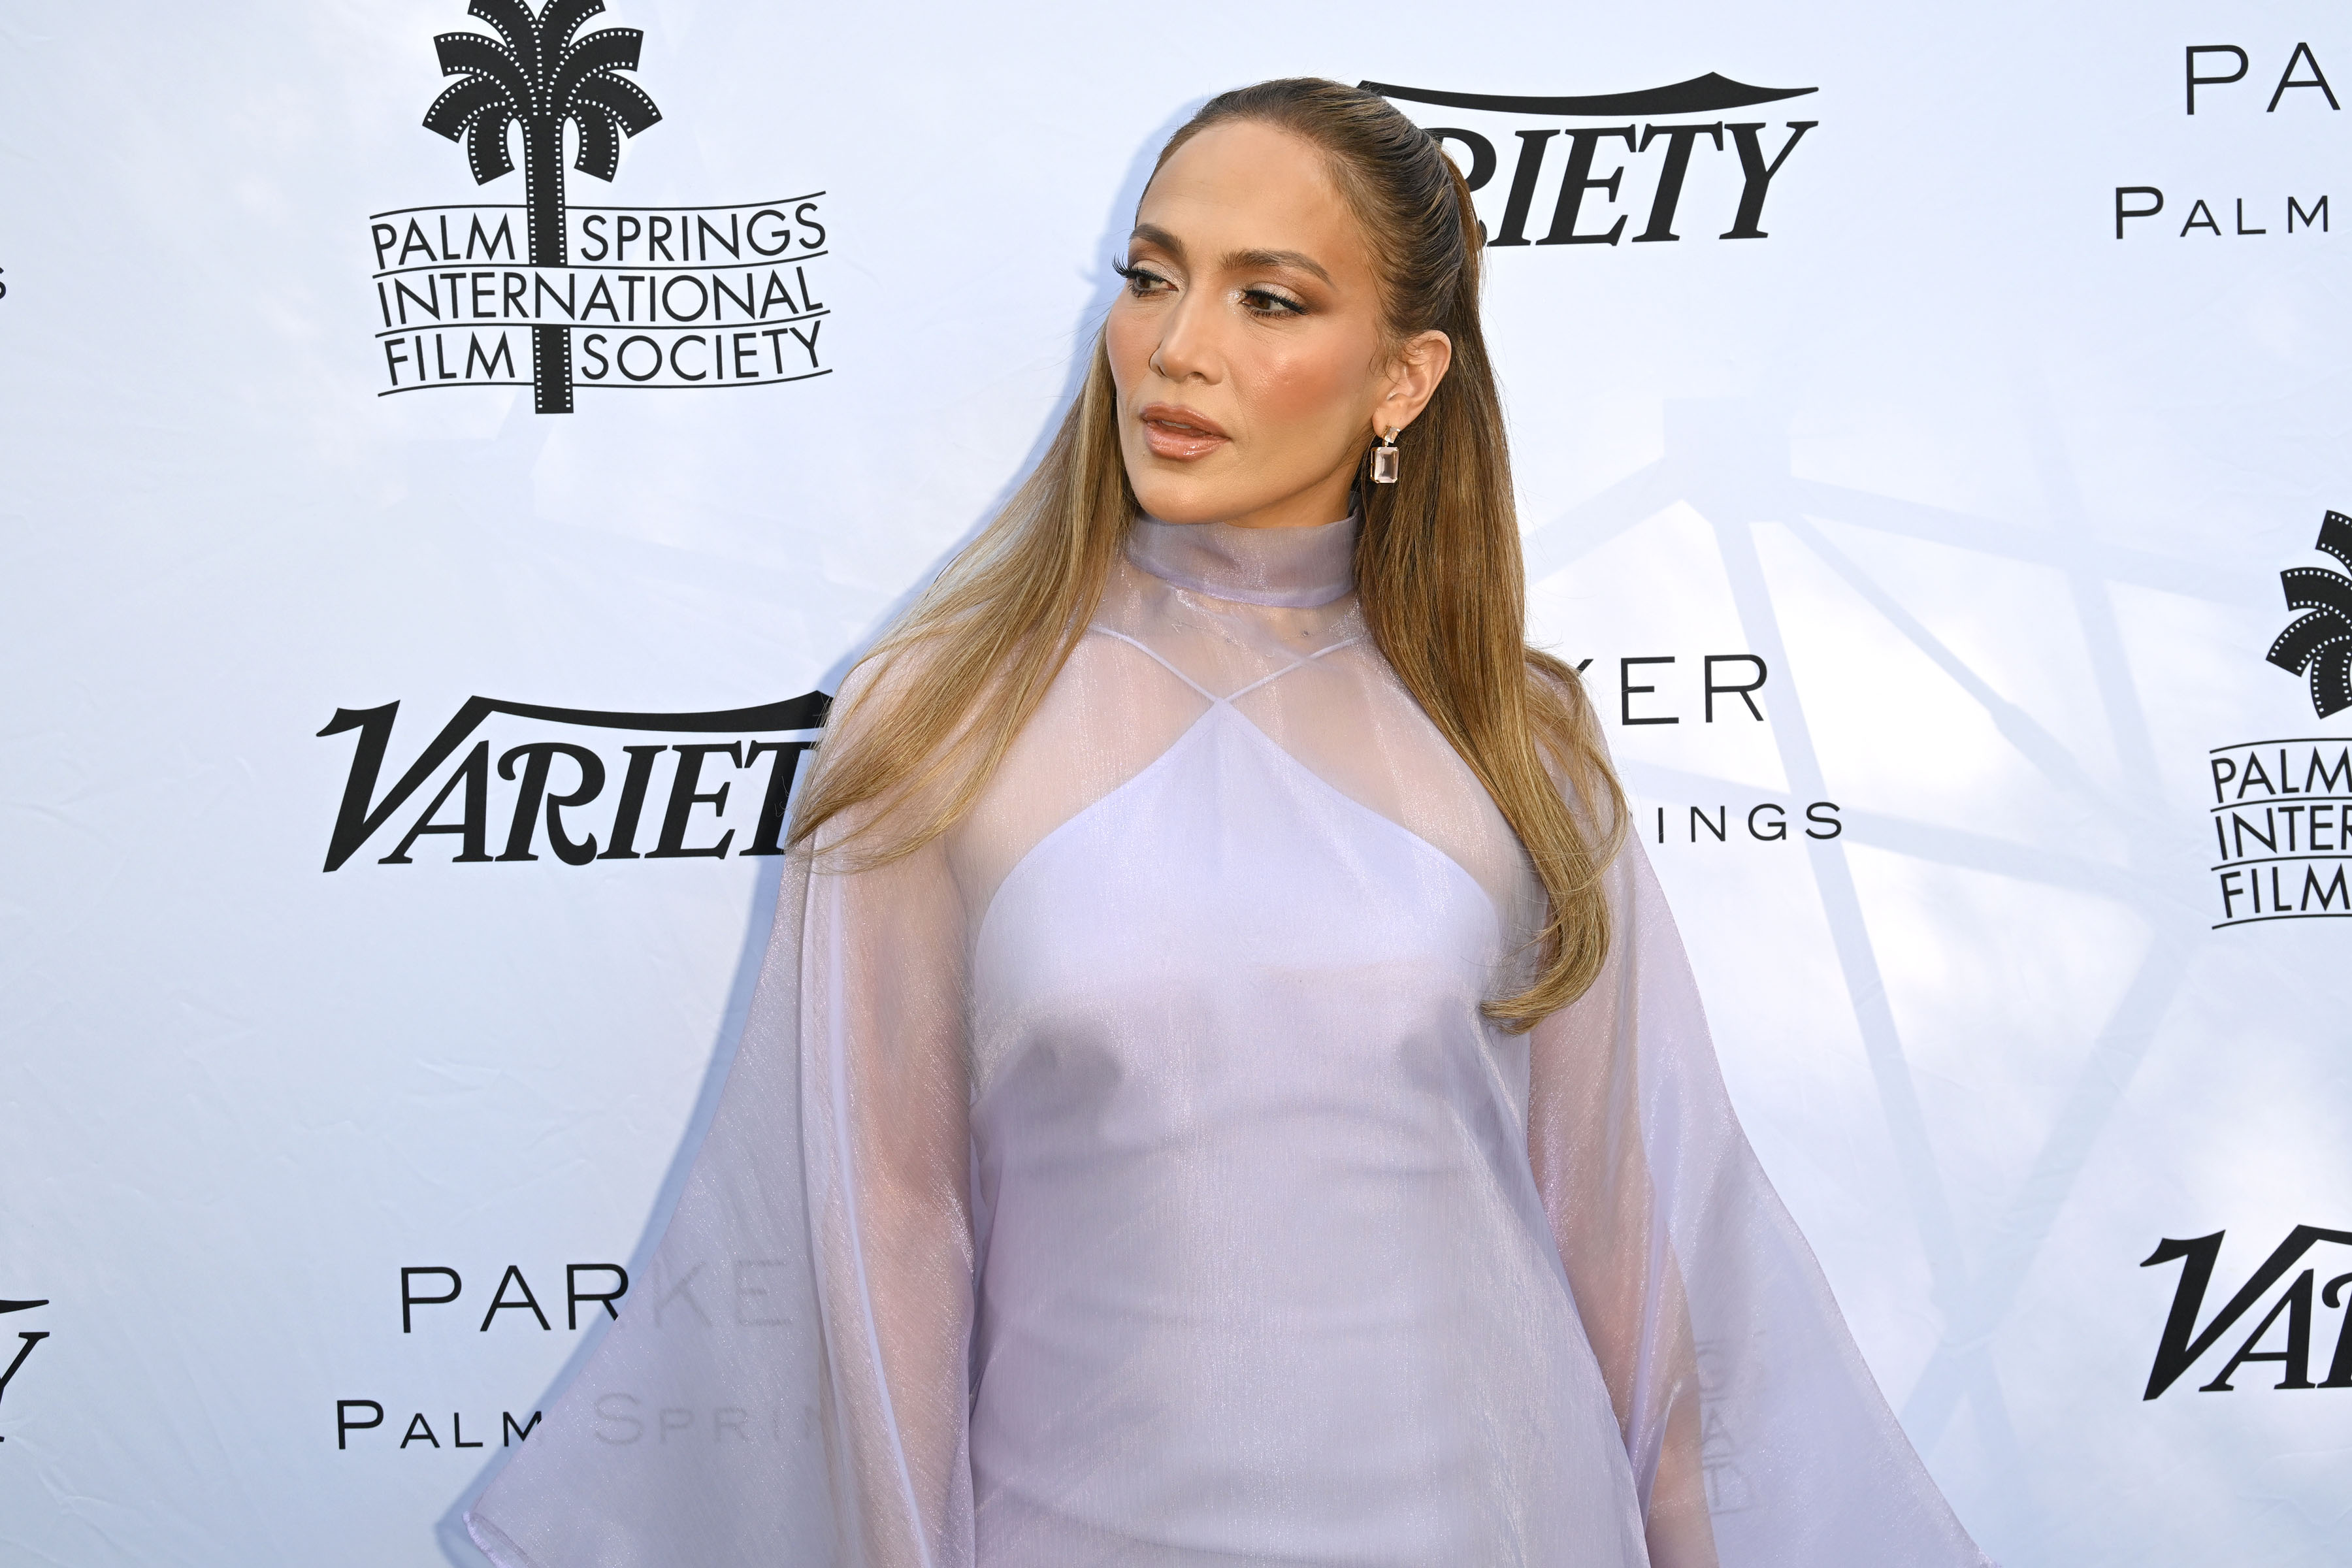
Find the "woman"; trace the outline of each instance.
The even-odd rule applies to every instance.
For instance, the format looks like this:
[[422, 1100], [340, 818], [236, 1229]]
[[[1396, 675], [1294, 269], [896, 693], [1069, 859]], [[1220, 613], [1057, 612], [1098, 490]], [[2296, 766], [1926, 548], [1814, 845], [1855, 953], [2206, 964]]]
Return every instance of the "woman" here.
[[849, 680], [794, 826], [800, 848], [729, 1092], [662, 1247], [621, 1321], [468, 1523], [508, 1568], [626, 1563], [1080, 1564], [1955, 1564], [1981, 1563], [1895, 1424], [1725, 1101], [1692, 982], [1572, 671], [1525, 647], [1520, 560], [1499, 405], [1479, 325], [1477, 234], [1467, 188], [1434, 143], [1376, 96], [1293, 79], [1219, 97], [1172, 138], [1146, 192], [1090, 375], [1038, 472]]

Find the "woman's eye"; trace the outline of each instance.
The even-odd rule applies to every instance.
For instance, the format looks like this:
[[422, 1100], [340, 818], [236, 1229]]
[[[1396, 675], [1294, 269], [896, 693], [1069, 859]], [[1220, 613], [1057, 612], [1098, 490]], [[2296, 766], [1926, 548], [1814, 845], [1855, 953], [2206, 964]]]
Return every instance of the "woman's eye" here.
[[1307, 313], [1303, 304], [1286, 296], [1266, 289], [1253, 289], [1240, 291], [1243, 303], [1253, 314], [1271, 318], [1299, 316]]
[[1139, 296], [1155, 294], [1173, 287], [1172, 281], [1144, 265], [1114, 263], [1114, 271], [1125, 280], [1129, 293]]

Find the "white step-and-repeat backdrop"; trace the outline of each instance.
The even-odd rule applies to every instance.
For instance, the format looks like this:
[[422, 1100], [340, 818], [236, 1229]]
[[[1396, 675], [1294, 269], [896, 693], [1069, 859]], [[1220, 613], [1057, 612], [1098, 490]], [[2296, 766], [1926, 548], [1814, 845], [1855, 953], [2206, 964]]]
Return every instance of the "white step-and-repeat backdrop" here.
[[[1585, 667], [1698, 965], [1737, 1103], [1906, 1427], [1969, 1526], [2008, 1567], [2340, 1563], [2352, 1427], [2352, 1081], [2347, 1075], [2352, 788], [2352, 392], [2344, 366], [2352, 229], [2352, 25], [2340, 6], [1733, 5], [950, 5], [593, 2], [215, 0], [205, 5], [0, 3], [0, 1560], [28, 1564], [475, 1564], [453, 1521], [623, 1300], [722, 1079], [775, 894], [781, 818], [822, 690], [1032, 462], [1075, 380], [1152, 150], [1211, 91], [1286, 73], [1373, 82], [1446, 142], [1479, 191], [1540, 637]], [[573, 25], [607, 33], [569, 79], [570, 132], [465, 138], [467, 117], [518, 88], [492, 40]], [[612, 1440], [703, 1446], [749, 1439], [727, 1412], [640, 1410]]]

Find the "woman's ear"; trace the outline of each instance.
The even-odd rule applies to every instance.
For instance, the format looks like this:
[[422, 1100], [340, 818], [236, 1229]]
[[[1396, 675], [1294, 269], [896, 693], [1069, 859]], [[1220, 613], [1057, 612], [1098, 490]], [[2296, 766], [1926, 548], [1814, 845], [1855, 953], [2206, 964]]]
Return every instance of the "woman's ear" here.
[[1407, 427], [1421, 415], [1451, 365], [1451, 341], [1444, 332], [1430, 329], [1414, 336], [1400, 347], [1384, 377], [1372, 421], [1376, 434], [1384, 436], [1390, 429]]

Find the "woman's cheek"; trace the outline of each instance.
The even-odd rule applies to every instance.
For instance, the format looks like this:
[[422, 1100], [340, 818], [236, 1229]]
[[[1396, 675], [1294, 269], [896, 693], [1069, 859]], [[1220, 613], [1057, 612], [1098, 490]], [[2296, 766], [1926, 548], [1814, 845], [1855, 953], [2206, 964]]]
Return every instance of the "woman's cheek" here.
[[1148, 358], [1149, 347], [1143, 342], [1145, 323], [1137, 321], [1135, 313], [1116, 303], [1108, 315], [1105, 328], [1105, 344], [1115, 384], [1123, 398]]
[[1355, 388], [1347, 356], [1327, 352], [1296, 352], [1269, 359], [1255, 369], [1248, 399], [1255, 422], [1263, 427], [1302, 437], [1318, 427], [1331, 425]]

